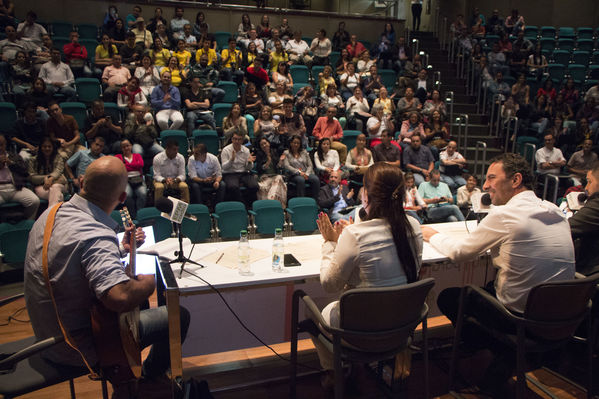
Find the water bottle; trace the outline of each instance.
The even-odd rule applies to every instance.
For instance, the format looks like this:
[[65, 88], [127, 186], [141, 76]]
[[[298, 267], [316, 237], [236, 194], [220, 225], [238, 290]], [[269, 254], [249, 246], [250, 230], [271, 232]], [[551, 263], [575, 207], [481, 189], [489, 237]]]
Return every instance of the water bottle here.
[[242, 230], [240, 233], [240, 237], [238, 245], [238, 266], [239, 274], [247, 276], [253, 275], [250, 269], [250, 250], [249, 243], [248, 234], [246, 230]]
[[273, 241], [272, 252], [272, 270], [275, 272], [281, 272], [283, 269], [284, 245], [282, 231], [279, 227], [275, 231], [275, 236]]

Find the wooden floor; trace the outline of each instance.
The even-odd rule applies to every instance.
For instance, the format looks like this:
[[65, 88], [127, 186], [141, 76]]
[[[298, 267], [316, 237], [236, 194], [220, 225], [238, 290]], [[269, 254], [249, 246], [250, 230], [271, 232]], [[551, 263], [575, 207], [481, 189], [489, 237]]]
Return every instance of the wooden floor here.
[[[289, 369], [288, 363], [275, 357], [268, 349], [261, 347], [194, 357], [184, 359], [185, 375], [207, 380], [215, 398], [221, 399], [272, 398], [288, 398], [287, 374]], [[23, 298], [0, 309], [0, 343], [10, 342], [33, 335]], [[431, 376], [431, 393], [434, 397], [445, 398], [453, 398], [447, 391], [448, 382], [447, 378], [448, 350], [431, 352], [430, 372]], [[378, 398], [383, 396], [372, 373], [367, 370], [358, 369], [356, 376], [352, 374], [353, 386], [346, 393], [346, 398]], [[551, 387], [551, 391], [559, 398], [585, 398], [584, 392], [572, 385], [544, 370], [537, 370], [528, 374]], [[415, 356], [412, 367], [412, 374], [402, 386], [403, 397], [424, 398], [422, 386], [423, 378], [423, 365], [419, 357]], [[321, 390], [319, 374], [306, 372], [306, 376], [300, 377], [298, 385], [298, 397], [316, 399], [329, 397]], [[101, 397], [100, 384], [82, 376], [75, 381], [75, 388], [79, 399], [95, 399]], [[68, 384], [64, 383], [23, 396], [23, 398], [42, 399], [69, 398]], [[300, 355], [299, 362], [317, 368], [318, 360], [310, 340], [304, 340], [299, 343]], [[528, 398], [549, 398], [529, 384]], [[289, 351], [289, 343], [272, 346], [279, 353], [285, 356]], [[485, 398], [486, 396], [467, 393], [463, 390], [462, 397], [467, 398]], [[430, 329], [444, 324], [445, 319], [432, 320]], [[250, 387], [246, 385], [265, 379], [265, 383]], [[0, 287], [0, 298], [7, 296], [6, 290]], [[472, 370], [477, 370], [477, 363], [466, 367]], [[7, 325], [3, 325], [12, 314], [14, 318]]]

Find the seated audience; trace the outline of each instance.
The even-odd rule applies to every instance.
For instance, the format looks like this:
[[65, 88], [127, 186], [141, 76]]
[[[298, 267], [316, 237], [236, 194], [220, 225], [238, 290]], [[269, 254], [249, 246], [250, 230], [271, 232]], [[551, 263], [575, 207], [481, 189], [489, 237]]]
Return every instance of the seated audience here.
[[[363, 134], [359, 134], [356, 139], [356, 145], [353, 149], [349, 151], [345, 163], [345, 167], [350, 173], [350, 180], [361, 183], [364, 175], [370, 166], [374, 165], [374, 155], [366, 146], [366, 136]], [[382, 143], [378, 145], [383, 144], [386, 140], [382, 139]]]
[[202, 143], [199, 143], [194, 146], [193, 152], [193, 156], [189, 157], [187, 165], [189, 187], [191, 195], [191, 200], [195, 203], [206, 204], [205, 193], [212, 194], [214, 191], [216, 198], [216, 203], [224, 201], [225, 195], [225, 184], [222, 180], [222, 175], [221, 166], [216, 156], [208, 152], [206, 145]]
[[135, 218], [138, 210], [143, 209], [146, 203], [147, 189], [145, 182], [143, 170], [144, 164], [142, 156], [139, 154], [132, 152], [132, 144], [128, 139], [124, 139], [120, 142], [121, 148], [121, 153], [114, 155], [123, 162], [127, 171], [128, 182], [126, 188], [127, 197], [125, 201], [125, 204], [129, 210], [132, 217]]
[[190, 23], [189, 21], [183, 17], [184, 11], [183, 7], [177, 6], [175, 8], [175, 14], [173, 18], [170, 22], [170, 29], [176, 39], [183, 37], [184, 31], [184, 26]]
[[242, 63], [242, 52], [236, 48], [236, 43], [235, 39], [231, 37], [228, 41], [228, 48], [221, 50], [221, 60], [223, 80], [228, 81], [232, 80], [240, 86], [243, 80], [244, 73], [241, 69]]
[[456, 192], [457, 188], [466, 184], [466, 180], [462, 176], [463, 170], [466, 165], [466, 160], [457, 150], [457, 143], [454, 141], [450, 141], [445, 150], [440, 153], [440, 161], [439, 170], [441, 174], [441, 180], [448, 185], [453, 194]]
[[66, 192], [66, 179], [64, 175], [64, 159], [58, 154], [57, 147], [49, 137], [45, 137], [42, 141], [36, 156], [32, 157], [29, 162], [29, 178], [36, 194], [41, 199], [48, 200], [48, 206], [50, 207], [63, 200], [63, 192]]
[[138, 104], [144, 106], [148, 105], [147, 99], [140, 87], [139, 80], [137, 77], [133, 76], [128, 80], [126, 85], [122, 86], [117, 95], [117, 105], [120, 110], [125, 112], [125, 114], [132, 112], [133, 106]]
[[405, 185], [406, 185], [404, 203], [403, 205], [405, 213], [413, 217], [421, 224], [423, 223], [423, 216], [427, 206], [426, 202], [423, 200], [418, 191], [418, 187], [415, 186], [414, 175], [410, 172], [404, 173]]
[[245, 134], [239, 130], [235, 130], [232, 134], [231, 143], [223, 148], [220, 156], [221, 160], [223, 179], [226, 184], [226, 192], [228, 200], [243, 202], [243, 198], [240, 188], [243, 185], [246, 189], [246, 206], [250, 206], [256, 198], [258, 188], [258, 184], [255, 176], [250, 173], [253, 167], [256, 157], [250, 153], [249, 149], [242, 145], [245, 138]]
[[151, 113], [148, 112], [146, 107], [142, 105], [134, 105], [132, 115], [128, 117], [124, 125], [123, 132], [124, 137], [130, 140], [133, 145], [132, 152], [152, 158], [165, 150], [157, 143], [158, 133], [154, 123], [154, 119]]
[[472, 198], [471, 198], [473, 194], [480, 194], [481, 190], [477, 187], [478, 179], [473, 175], [468, 175], [466, 179], [465, 185], [460, 186], [457, 190], [457, 204], [460, 209], [464, 215], [467, 215], [470, 210], [472, 206]]
[[329, 56], [331, 52], [332, 48], [332, 44], [330, 40], [326, 37], [326, 32], [323, 28], [316, 32], [316, 36], [311, 42], [310, 49], [313, 54], [313, 65], [325, 65], [329, 64]]
[[568, 161], [567, 166], [570, 177], [574, 181], [574, 185], [577, 186], [582, 184], [582, 180], [586, 177], [593, 164], [597, 161], [598, 157], [596, 153], [592, 151], [593, 142], [589, 138], [583, 141], [582, 149], [574, 153]]
[[280, 172], [283, 166], [284, 156], [271, 147], [269, 141], [263, 136], [258, 142], [256, 161], [256, 169], [258, 173], [258, 181], [259, 189], [257, 195], [258, 200], [266, 199], [277, 200], [281, 203], [283, 208], [286, 208], [287, 196], [287, 186]]
[[405, 88], [405, 95], [398, 101], [396, 111], [396, 119], [401, 122], [409, 113], [414, 112], [420, 112], [422, 108], [422, 105], [417, 97], [414, 96], [414, 90], [410, 87]]
[[152, 33], [148, 30], [147, 30], [145, 25], [145, 21], [143, 17], [137, 17], [135, 20], [135, 26], [129, 30], [136, 35], [136, 44], [140, 44], [146, 50], [150, 49], [153, 42], [152, 37]]
[[103, 94], [104, 100], [108, 102], [115, 102], [119, 90], [128, 82], [131, 77], [130, 70], [122, 65], [122, 58], [120, 54], [115, 54], [112, 58], [112, 64], [107, 66], [102, 73], [102, 82], [105, 87]]
[[61, 55], [60, 50], [53, 48], [51, 51], [51, 60], [42, 65], [38, 76], [46, 83], [48, 93], [51, 95], [60, 94], [65, 96], [66, 101], [74, 101], [77, 95], [73, 86], [74, 82], [74, 76], [69, 66], [61, 61]]
[[335, 151], [331, 149], [331, 140], [328, 138], [322, 138], [318, 144], [316, 153], [314, 156], [314, 166], [319, 175], [324, 182], [328, 182], [328, 177], [332, 171], [339, 170], [340, 167], [339, 154]]
[[153, 158], [154, 200], [155, 201], [164, 196], [166, 190], [170, 196], [174, 194], [179, 195], [181, 200], [190, 204], [190, 199], [189, 188], [186, 182], [185, 159], [179, 152], [179, 146], [176, 140], [170, 139], [165, 142], [165, 150], [157, 155]]
[[285, 99], [283, 106], [284, 113], [281, 118], [281, 123], [279, 127], [279, 132], [283, 135], [285, 135], [288, 141], [295, 136], [299, 137], [303, 148], [305, 148], [307, 144], [307, 135], [306, 137], [307, 130], [302, 116], [296, 112], [293, 112], [293, 108], [294, 104], [292, 99]]
[[421, 143], [421, 137], [415, 134], [411, 139], [410, 146], [406, 147], [403, 153], [403, 163], [406, 169], [414, 174], [415, 182], [418, 187], [422, 182], [430, 180], [430, 174], [434, 167], [434, 159], [430, 149]]
[[20, 150], [19, 155], [26, 163], [33, 155], [38, 153], [39, 147], [46, 133], [45, 122], [36, 116], [37, 107], [36, 107], [35, 103], [29, 102], [24, 105], [23, 117], [17, 120], [14, 125], [11, 132], [11, 141], [17, 145]]
[[203, 89], [210, 89], [212, 103], [221, 103], [225, 95], [225, 91], [223, 89], [216, 87], [219, 80], [219, 72], [212, 66], [208, 65], [208, 57], [204, 54], [200, 58], [198, 63], [184, 70], [183, 75], [189, 82], [195, 77], [199, 77], [200, 81], [200, 87]]
[[291, 64], [300, 64], [311, 65], [312, 61], [312, 58], [309, 54], [310, 47], [308, 45], [301, 37], [301, 31], [294, 31], [293, 35], [293, 39], [288, 41], [285, 48], [288, 54], [289, 60]]
[[356, 202], [354, 189], [349, 189], [347, 185], [341, 185], [341, 170], [334, 170], [330, 172], [328, 183], [320, 187], [318, 198], [318, 204], [320, 208], [328, 209], [328, 216], [332, 222], [336, 222], [339, 220], [345, 220], [350, 221], [354, 218], [355, 208], [348, 212], [345, 208], [354, 206]]
[[439, 170], [432, 170], [430, 174], [430, 180], [421, 183], [418, 188], [419, 194], [427, 205], [426, 213], [428, 221], [433, 223], [463, 221], [464, 217], [458, 207], [453, 204], [454, 200], [451, 192], [447, 184], [440, 181], [441, 177]]
[[236, 131], [244, 137], [244, 141], [248, 141], [249, 139], [247, 123], [247, 119], [241, 114], [241, 108], [239, 104], [235, 102], [232, 106], [230, 111], [228, 115], [223, 118], [223, 122], [222, 126], [224, 138], [226, 143], [230, 143], [229, 142]]
[[333, 106], [329, 106], [326, 112], [326, 116], [319, 117], [312, 132], [313, 136], [320, 140], [327, 138], [330, 140], [330, 147], [338, 153], [338, 159], [345, 160], [347, 157], [347, 146], [340, 141], [343, 137], [343, 130], [338, 120], [334, 119], [337, 113], [337, 109]]
[[126, 40], [119, 48], [118, 52], [122, 57], [122, 61], [128, 69], [129, 68], [131, 73], [133, 73], [140, 63], [141, 60], [144, 53], [144, 48], [140, 45], [135, 43], [135, 34], [132, 32], [128, 32], [126, 36]]
[[353, 92], [354, 95], [347, 100], [346, 105], [346, 109], [348, 124], [348, 128], [354, 128], [360, 131], [364, 132], [364, 127], [372, 116], [369, 112], [370, 108], [367, 99], [363, 98], [363, 93], [361, 88], [358, 84], [355, 88]]
[[320, 183], [319, 179], [314, 173], [311, 159], [307, 151], [302, 148], [302, 142], [300, 136], [294, 136], [290, 138], [289, 149], [285, 150], [284, 154], [284, 169], [289, 178], [289, 181], [295, 185], [296, 189], [296, 196], [301, 197], [306, 196], [306, 181], [310, 186], [310, 196], [317, 201], [320, 187]]
[[28, 169], [26, 163], [18, 155], [7, 152], [7, 140], [5, 135], [0, 132], [0, 204], [7, 202], [16, 202], [22, 205], [24, 209], [24, 218], [34, 220], [40, 203], [40, 199], [32, 191], [25, 187], [28, 176]]
[[398, 140], [402, 148], [405, 149], [409, 144], [413, 136], [416, 135], [420, 136], [422, 138], [426, 138], [424, 127], [420, 119], [420, 116], [418, 112], [413, 111], [408, 114], [408, 118], [402, 122], [401, 126], [400, 133]]
[[[171, 84], [171, 74], [168, 70], [161, 73], [161, 84], [154, 88], [151, 95], [151, 103], [155, 113], [157, 123], [161, 130], [172, 130], [177, 129], [183, 124], [184, 120], [183, 116], [180, 111], [181, 105], [181, 99], [179, 90]], [[169, 126], [169, 119], [171, 123]]]
[[141, 66], [139, 66], [135, 69], [134, 76], [139, 79], [140, 87], [144, 95], [149, 99], [151, 96], [152, 91], [160, 82], [160, 75], [157, 67], [152, 64], [152, 60], [150, 56], [145, 53], [141, 58]]
[[18, 37], [30, 40], [37, 46], [43, 46], [42, 36], [48, 34], [44, 27], [36, 22], [37, 18], [37, 14], [33, 11], [28, 11], [25, 17], [25, 21], [18, 23], [16, 31]]
[[90, 149], [81, 149], [68, 158], [65, 165], [65, 175], [71, 180], [77, 191], [79, 190], [87, 167], [95, 160], [103, 156], [102, 150], [105, 144], [103, 137], [97, 135], [90, 143]]
[[103, 100], [96, 100], [92, 102], [91, 112], [86, 119], [84, 131], [88, 141], [92, 140], [96, 137], [102, 137], [104, 140], [104, 146], [101, 151], [106, 154], [117, 154], [121, 149], [121, 145], [120, 141], [123, 133], [118, 121], [113, 121], [111, 117], [105, 113], [104, 104]]
[[554, 137], [549, 134], [544, 136], [544, 146], [536, 151], [535, 155], [535, 159], [537, 166], [536, 172], [540, 174], [552, 174], [556, 175], [560, 174], [561, 168], [566, 165], [566, 161], [560, 149], [554, 147], [555, 141]]
[[209, 94], [201, 88], [200, 79], [199, 77], [194, 77], [191, 81], [191, 87], [182, 89], [182, 99], [186, 109], [187, 131], [188, 136], [191, 136], [196, 127], [198, 121], [209, 126], [211, 130], [216, 130], [214, 115], [210, 108], [210, 99]]
[[98, 70], [101, 71], [105, 67], [109, 65], [113, 62], [113, 58], [118, 52], [116, 45], [112, 44], [110, 38], [106, 33], [102, 37], [100, 44], [96, 47], [94, 60], [95, 66], [100, 67]]
[[381, 135], [383, 130], [394, 131], [394, 126], [391, 115], [384, 116], [384, 108], [382, 104], [377, 104], [373, 106], [371, 111], [372, 115], [368, 120], [366, 126], [370, 139], [371, 137], [370, 146], [373, 147], [377, 145], [381, 142]]
[[373, 156], [375, 162], [385, 162], [394, 166], [401, 167], [401, 148], [393, 139], [392, 133], [386, 129], [381, 132], [381, 143], [376, 145], [372, 150]]
[[48, 112], [50, 116], [46, 124], [46, 130], [51, 139], [59, 144], [59, 152], [63, 157], [68, 158], [73, 154], [81, 147], [80, 142], [80, 136], [79, 127], [74, 117], [70, 115], [63, 114], [62, 110], [56, 101], [52, 100], [48, 105]]

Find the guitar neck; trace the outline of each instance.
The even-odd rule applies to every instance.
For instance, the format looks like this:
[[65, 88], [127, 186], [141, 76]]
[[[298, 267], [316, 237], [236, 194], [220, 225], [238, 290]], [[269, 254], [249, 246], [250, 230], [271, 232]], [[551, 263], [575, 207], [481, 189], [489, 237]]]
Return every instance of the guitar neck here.
[[129, 236], [130, 251], [129, 260], [129, 266], [131, 273], [131, 277], [136, 277], [136, 245], [137, 247], [135, 236], [135, 227], [132, 220], [129, 212], [127, 208], [123, 207], [119, 212], [121, 216], [122, 221], [125, 228], [132, 226], [134, 228], [130, 231]]

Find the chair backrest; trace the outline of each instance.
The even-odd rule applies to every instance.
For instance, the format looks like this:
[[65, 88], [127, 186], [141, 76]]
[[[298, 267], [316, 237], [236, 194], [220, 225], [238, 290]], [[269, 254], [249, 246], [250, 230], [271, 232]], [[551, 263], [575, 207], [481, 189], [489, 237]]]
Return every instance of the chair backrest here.
[[377, 71], [380, 76], [382, 82], [389, 91], [393, 89], [394, 86], [397, 79], [397, 73], [394, 71], [390, 69], [381, 69]]
[[181, 130], [163, 130], [160, 134], [160, 138], [163, 148], [165, 144], [169, 139], [175, 139], [177, 142], [179, 147], [178, 152], [184, 156], [184, 157], [188, 155], [189, 144], [188, 141], [187, 136], [185, 132]]
[[577, 44], [576, 42], [576, 47], [578, 50], [591, 52], [594, 48], [594, 40], [590, 39], [578, 39]]
[[563, 50], [570, 51], [572, 51], [574, 47], [574, 39], [570, 38], [560, 38], [558, 41], [558, 47]]
[[96, 25], [90, 24], [80, 24], [76, 27], [81, 39], [92, 39], [97, 40], [98, 36], [98, 28]]
[[160, 216], [160, 212], [157, 208], [153, 207], [138, 209], [136, 218], [140, 226], [152, 226], [154, 234], [155, 242], [158, 242], [166, 239], [170, 237], [172, 232], [172, 225], [170, 221]]
[[218, 81], [217, 87], [225, 91], [225, 97], [221, 100], [225, 103], [234, 103], [238, 101], [238, 96], [239, 90], [237, 85], [235, 82], [227, 81]]
[[587, 69], [585, 65], [574, 64], [570, 64], [568, 67], [568, 73], [572, 78], [575, 82], [580, 83], [584, 81], [586, 76], [586, 69]]
[[79, 101], [83, 102], [87, 104], [95, 100], [100, 98], [102, 93], [101, 85], [99, 80], [94, 78], [77, 78], [75, 82], [76, 89]]
[[231, 239], [239, 238], [240, 231], [248, 229], [248, 217], [245, 206], [243, 203], [235, 201], [225, 201], [217, 204], [216, 203], [214, 215], [217, 219], [218, 227], [220, 231], [220, 237]]
[[572, 335], [585, 316], [587, 311], [590, 307], [590, 300], [595, 294], [599, 276], [587, 277], [589, 278], [547, 283], [534, 286], [528, 296], [524, 316], [528, 320], [526, 324], [528, 333], [540, 338], [550, 340], [559, 340], [566, 339]]
[[309, 81], [309, 71], [307, 67], [303, 65], [291, 65], [289, 71], [291, 75], [294, 82], [295, 83], [300, 83], [307, 84]]
[[556, 31], [555, 27], [551, 26], [541, 26], [540, 31], [541, 29], [541, 37], [544, 38], [554, 38], [556, 33]]
[[219, 31], [218, 31], [213, 34], [215, 38], [218, 48], [222, 50], [228, 48], [228, 41], [231, 36], [231, 32]]
[[24, 263], [29, 233], [34, 223], [32, 220], [24, 220], [14, 225], [9, 225], [4, 229], [0, 229], [0, 251], [3, 254], [4, 262], [9, 263]]
[[8, 102], [0, 102], [0, 131], [4, 133], [8, 132], [11, 130], [17, 119], [16, 107], [15, 104]]
[[199, 143], [204, 143], [206, 146], [209, 152], [215, 155], [218, 155], [219, 149], [219, 138], [217, 132], [214, 130], [194, 130], [192, 133], [193, 140], [195, 145]]
[[344, 130], [343, 132], [342, 143], [346, 145], [348, 151], [351, 151], [356, 145], [357, 136], [358, 136], [362, 133], [361, 131], [353, 130]]
[[186, 212], [197, 217], [197, 222], [186, 218], [183, 221], [181, 226], [183, 235], [191, 240], [192, 243], [195, 243], [207, 240], [210, 236], [211, 228], [211, 220], [209, 210], [207, 206], [202, 204], [189, 204]]
[[62, 102], [60, 106], [64, 114], [73, 116], [79, 126], [79, 130], [83, 132], [87, 115], [87, 110], [85, 104], [80, 102]]
[[572, 59], [574, 64], [587, 65], [589, 64], [590, 59], [591, 55], [589, 51], [582, 50], [572, 51]]
[[121, 112], [118, 107], [118, 104], [113, 102], [104, 102], [104, 106], [105, 114], [111, 117], [113, 121], [121, 123], [120, 122], [122, 121], [122, 117]]
[[429, 292], [434, 285], [434, 278], [428, 278], [414, 283], [398, 286], [354, 289], [344, 292], [340, 298], [340, 328], [344, 330], [341, 338], [347, 343], [360, 349], [379, 352], [386, 351], [405, 345], [408, 337], [416, 327], [428, 313], [428, 307], [425, 302]]
[[336, 51], [332, 51], [329, 55], [329, 59], [330, 65], [335, 66], [338, 61], [340, 57], [340, 52]]
[[299, 90], [304, 87], [308, 85], [307, 83], [296, 83], [294, 82], [292, 90], [293, 95], [296, 95]]
[[544, 50], [548, 50], [550, 51], [554, 49], [555, 45], [555, 41], [553, 38], [549, 38], [543, 37], [540, 39], [541, 49]]
[[577, 35], [578, 39], [593, 39], [593, 37], [594, 33], [593, 28], [587, 27], [580, 27], [578, 28], [577, 29]]
[[69, 22], [61, 22], [57, 21], [51, 23], [51, 28], [53, 36], [56, 36], [69, 37], [70, 33], [73, 29], [73, 24]]
[[564, 64], [564, 65], [568, 63], [571, 57], [570, 53], [569, 51], [561, 50], [554, 50], [553, 55], [552, 53], [553, 62], [557, 63], [558, 64]]
[[95, 39], [82, 39], [78, 42], [87, 49], [87, 57], [90, 61], [95, 59], [95, 50], [99, 42]]
[[524, 33], [526, 37], [532, 37], [536, 38], [538, 35], [538, 28], [539, 27], [530, 25], [525, 27]]
[[293, 225], [293, 230], [297, 232], [314, 232], [317, 228], [316, 219], [317, 219], [319, 207], [318, 206], [315, 199], [310, 197], [296, 197], [289, 200], [287, 207], [293, 212], [291, 218]]
[[217, 127], [222, 127], [223, 122], [223, 118], [228, 115], [232, 107], [232, 104], [226, 103], [217, 103], [213, 105], [212, 109], [214, 113], [215, 122]]
[[257, 232], [260, 234], [274, 235], [277, 228], [283, 229], [284, 225], [284, 214], [282, 206], [280, 202], [276, 200], [258, 200], [253, 202], [252, 207], [253, 212], [255, 212], [255, 224], [257, 228]]
[[560, 38], [574, 38], [575, 36], [575, 32], [574, 28], [570, 27], [560, 27], [558, 31], [558, 34]]

